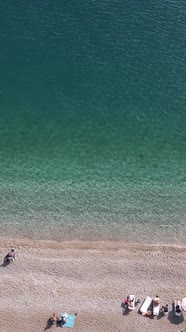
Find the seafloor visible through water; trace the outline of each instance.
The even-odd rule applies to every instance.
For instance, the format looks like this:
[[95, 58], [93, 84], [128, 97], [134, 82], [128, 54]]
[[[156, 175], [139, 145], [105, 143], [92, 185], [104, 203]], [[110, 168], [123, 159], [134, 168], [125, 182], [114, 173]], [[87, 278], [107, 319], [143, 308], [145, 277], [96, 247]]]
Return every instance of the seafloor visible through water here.
[[0, 70], [1, 74], [0, 93], [0, 236], [12, 236], [54, 240], [90, 239], [186, 245], [185, 233], [186, 229], [186, 87], [185, 55], [186, 49], [186, 14], [184, 1], [167, 0], [163, 2], [159, 0], [146, 2], [140, 0], [120, 1], [72, 1], [65, 3], [57, 0], [53, 2], [4, 2], [1, 7], [0, 16]]

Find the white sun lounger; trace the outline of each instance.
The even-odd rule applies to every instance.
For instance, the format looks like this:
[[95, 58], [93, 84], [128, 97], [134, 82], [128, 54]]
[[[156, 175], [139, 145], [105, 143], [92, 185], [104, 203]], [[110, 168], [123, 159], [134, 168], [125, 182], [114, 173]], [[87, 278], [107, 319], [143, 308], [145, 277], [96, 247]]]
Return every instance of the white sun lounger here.
[[133, 295], [129, 295], [128, 300], [129, 300], [128, 305], [128, 309], [130, 310], [134, 310], [135, 306], [135, 296]]
[[142, 315], [145, 315], [146, 314], [149, 307], [152, 301], [152, 298], [148, 296], [147, 296], [142, 305], [140, 309], [140, 313], [141, 311]]
[[160, 304], [156, 305], [153, 303], [153, 314], [154, 316], [158, 316], [160, 311]]
[[181, 305], [183, 310], [186, 311], [186, 298], [183, 298], [182, 301]]

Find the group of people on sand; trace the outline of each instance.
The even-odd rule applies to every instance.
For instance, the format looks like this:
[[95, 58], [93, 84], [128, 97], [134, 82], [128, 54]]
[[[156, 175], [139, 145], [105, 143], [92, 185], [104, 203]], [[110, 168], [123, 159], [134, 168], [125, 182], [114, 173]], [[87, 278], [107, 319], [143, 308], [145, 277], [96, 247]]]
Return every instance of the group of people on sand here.
[[[181, 315], [181, 306], [179, 302], [178, 304], [176, 300], [176, 304], [175, 302], [174, 307], [175, 315], [177, 316]], [[153, 300], [153, 304], [154, 306], [158, 306], [160, 304], [159, 297], [157, 294], [156, 296]], [[169, 310], [168, 308], [168, 304], [167, 304], [163, 306], [162, 306], [161, 310], [165, 313], [163, 314], [167, 314]]]
[[[68, 315], [67, 313], [63, 313], [59, 316], [56, 315], [56, 313], [53, 313], [49, 319], [49, 324], [50, 326], [54, 324], [57, 326], [63, 327], [63, 326], [68, 320]], [[16, 259], [16, 252], [14, 248], [11, 248], [9, 252], [8, 252], [4, 258], [3, 263], [5, 265], [9, 264], [15, 261]], [[77, 313], [74, 314], [77, 315]]]
[[[123, 304], [124, 308], [129, 308], [127, 309], [132, 310], [134, 309], [136, 304], [141, 302], [139, 298], [137, 299], [136, 300], [134, 295], [129, 295], [123, 300]], [[157, 295], [151, 300], [152, 302], [153, 307], [159, 307], [160, 303], [160, 300], [158, 295]], [[165, 304], [164, 306], [163, 304], [160, 310], [165, 315], [167, 314], [169, 310], [168, 305], [169, 304]], [[147, 310], [144, 315], [147, 316], [153, 315], [152, 314], [152, 310]], [[177, 310], [179, 310], [178, 308]]]
[[135, 306], [135, 296], [133, 295], [128, 295], [124, 300], [124, 306], [126, 306], [130, 309], [133, 309]]
[[[160, 304], [160, 300], [158, 295], [157, 294], [153, 300], [153, 306], [159, 306]], [[161, 311], [165, 314], [164, 315], [168, 314], [168, 309], [169, 311], [168, 306], [168, 304], [164, 305], [161, 307]]]
[[52, 324], [56, 323], [57, 326], [61, 326], [61, 327], [66, 323], [68, 319], [68, 315], [67, 313], [61, 314], [61, 316], [60, 317], [55, 314], [57, 313], [53, 313], [51, 317], [50, 318]]
[[[66, 313], [60, 315], [62, 316], [58, 317], [54, 312], [49, 319], [51, 325], [55, 324], [62, 327], [67, 321], [68, 319], [68, 314]], [[134, 295], [128, 295], [123, 301], [123, 303], [124, 307], [128, 307], [129, 309], [133, 310], [135, 306], [135, 304], [140, 302], [140, 299], [137, 299], [137, 302]], [[16, 252], [14, 248], [11, 248], [4, 258], [3, 264], [5, 265], [10, 264], [10, 263], [15, 261], [16, 259]], [[179, 304], [177, 302], [175, 305], [175, 315], [179, 316], [181, 313], [181, 308]], [[159, 306], [160, 302], [159, 297], [157, 294], [153, 300], [152, 301], [154, 307]], [[168, 304], [162, 306], [161, 311], [166, 315], [168, 312]], [[78, 313], [74, 314], [77, 315], [77, 314]], [[148, 315], [147, 312], [146, 315]]]

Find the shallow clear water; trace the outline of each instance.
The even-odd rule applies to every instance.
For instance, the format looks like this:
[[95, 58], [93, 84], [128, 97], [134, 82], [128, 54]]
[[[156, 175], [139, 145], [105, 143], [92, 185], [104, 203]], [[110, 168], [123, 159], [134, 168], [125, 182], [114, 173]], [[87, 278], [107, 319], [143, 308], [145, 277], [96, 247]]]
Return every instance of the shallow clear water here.
[[1, 43], [0, 64], [1, 75], [0, 96], [0, 176], [0, 204], [1, 208], [0, 231], [2, 235], [19, 236], [47, 239], [94, 239], [125, 240], [155, 243], [165, 243], [186, 244], [184, 235], [186, 228], [186, 80], [185, 62], [186, 42], [186, 9], [184, 1], [129, 1], [118, 0], [114, 2], [105, 1], [70, 1], [67, 5], [59, 1], [50, 2], [28, 3], [21, 1], [17, 5], [12, 0], [3, 4], [0, 13], [0, 39]]

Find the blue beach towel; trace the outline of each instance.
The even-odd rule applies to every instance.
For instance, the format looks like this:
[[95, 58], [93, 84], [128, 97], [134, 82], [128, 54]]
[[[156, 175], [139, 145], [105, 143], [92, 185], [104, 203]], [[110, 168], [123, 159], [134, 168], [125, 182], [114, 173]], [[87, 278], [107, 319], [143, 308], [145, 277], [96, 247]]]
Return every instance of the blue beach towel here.
[[67, 322], [62, 326], [66, 327], [73, 328], [74, 325], [75, 315], [68, 315], [68, 319]]

